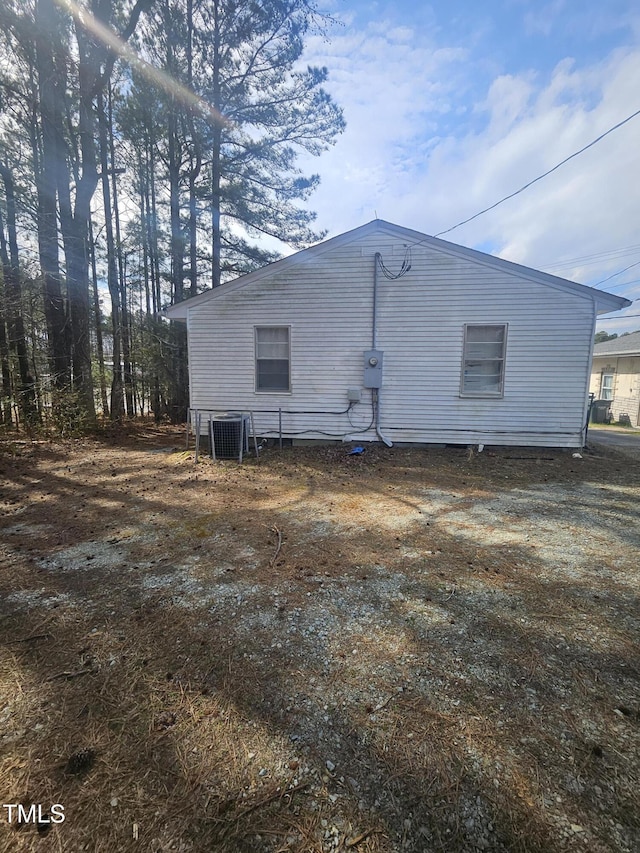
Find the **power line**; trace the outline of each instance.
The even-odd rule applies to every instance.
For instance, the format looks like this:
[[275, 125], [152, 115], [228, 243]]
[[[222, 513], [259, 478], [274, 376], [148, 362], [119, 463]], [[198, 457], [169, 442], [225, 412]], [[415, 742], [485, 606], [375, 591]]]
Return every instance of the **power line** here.
[[595, 283], [592, 287], [602, 284], [619, 275], [635, 267], [640, 266], [640, 261], [638, 261], [617, 272], [612, 274], [605, 278]]
[[629, 318], [635, 318], [640, 317], [640, 314], [632, 314], [630, 315], [624, 315], [617, 317], [606, 317], [598, 316], [597, 322], [610, 320], [614, 321], [625, 320]]
[[587, 255], [570, 258], [564, 258], [554, 262], [548, 262], [542, 265], [546, 270], [557, 269], [578, 265], [585, 266], [597, 264], [602, 262], [636, 255], [640, 253], [640, 245], [634, 245]]
[[609, 129], [585, 146], [567, 157], [550, 169], [527, 183], [519, 189], [504, 197], [495, 203], [470, 217], [445, 230], [437, 233], [434, 237], [439, 237], [452, 231], [476, 219], [485, 213], [494, 209], [506, 201], [514, 197], [549, 175], [571, 160], [583, 153], [595, 145], [607, 136], [627, 123], [640, 114], [640, 109], [633, 113]]
[[[636, 284], [640, 281], [640, 279], [633, 280], [616, 284], [607, 286], [607, 292], [621, 287], [625, 287]], [[596, 285], [589, 285], [590, 286], [597, 290]]]

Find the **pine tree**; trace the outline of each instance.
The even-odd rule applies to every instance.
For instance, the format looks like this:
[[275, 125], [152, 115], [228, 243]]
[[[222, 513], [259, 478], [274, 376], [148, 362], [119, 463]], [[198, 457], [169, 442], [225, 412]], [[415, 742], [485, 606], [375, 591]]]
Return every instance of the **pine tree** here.
[[[295, 164], [300, 150], [319, 155], [345, 127], [341, 112], [323, 88], [328, 73], [326, 68], [298, 68], [306, 35], [322, 21], [306, 0], [263, 0], [259, 4], [248, 0], [212, 0], [202, 10], [202, 23], [210, 35], [203, 39], [198, 74], [202, 95], [220, 118], [207, 127], [205, 144], [210, 164], [211, 190], [209, 199], [212, 221], [212, 286], [219, 285], [223, 277], [248, 271], [273, 259], [273, 255], [256, 244], [255, 238], [265, 234], [299, 249], [323, 237], [312, 230], [314, 214], [297, 205], [308, 198], [319, 182], [318, 175], [303, 176]], [[238, 236], [238, 225], [245, 234]]]
[[323, 237], [312, 228], [315, 215], [298, 204], [308, 199], [320, 180], [317, 175], [303, 176], [296, 163], [301, 151], [317, 155], [333, 143], [344, 127], [343, 115], [323, 87], [328, 75], [327, 68], [299, 67], [306, 35], [322, 26], [325, 20], [304, 0], [161, 0], [162, 13], [145, 26], [142, 48], [150, 62], [161, 67], [175, 84], [149, 95], [161, 102], [167, 124], [158, 150], [164, 162], [170, 190], [173, 298], [178, 301], [193, 290], [195, 258], [201, 290], [207, 254], [211, 286], [277, 258], [259, 239], [267, 235], [299, 249]]
[[[303, 207], [319, 178], [302, 174], [296, 161], [300, 152], [318, 154], [333, 142], [344, 126], [341, 112], [324, 90], [327, 71], [301, 65], [305, 37], [323, 26], [323, 18], [304, 0], [5, 0], [0, 5], [0, 43], [10, 60], [0, 70], [0, 161], [6, 169], [0, 184], [0, 246], [2, 273], [0, 292], [0, 417], [7, 422], [19, 397], [40, 410], [52, 399], [74, 403], [78, 417], [87, 422], [94, 417], [93, 371], [98, 370], [103, 410], [107, 410], [105, 362], [101, 344], [100, 287], [106, 281], [111, 296], [115, 351], [112, 417], [133, 414], [146, 393], [157, 419], [170, 411], [174, 420], [184, 418], [187, 402], [186, 340], [182, 324], [164, 324], [157, 316], [163, 307], [276, 258], [262, 239], [265, 235], [297, 248], [319, 240], [312, 213]], [[16, 135], [7, 113], [8, 104], [18, 104], [16, 126], [27, 146], [18, 172], [8, 139]], [[21, 241], [27, 245], [35, 232], [39, 269], [25, 274]], [[11, 313], [10, 303], [20, 305], [20, 282], [28, 283], [29, 314]], [[122, 57], [119, 80], [112, 72], [118, 57]], [[48, 349], [48, 366], [40, 353]]]

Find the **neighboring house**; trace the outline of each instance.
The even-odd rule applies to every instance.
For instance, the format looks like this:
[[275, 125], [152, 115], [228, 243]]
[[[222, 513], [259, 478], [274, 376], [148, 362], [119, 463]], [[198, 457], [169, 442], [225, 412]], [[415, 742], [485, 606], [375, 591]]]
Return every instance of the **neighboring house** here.
[[597, 344], [594, 346], [590, 391], [595, 394], [595, 398], [610, 401], [613, 419], [629, 423], [634, 426], [640, 426], [640, 331]]
[[382, 221], [376, 220], [167, 309], [166, 317], [187, 321], [191, 407], [203, 411], [253, 411], [258, 435], [276, 435], [281, 418], [283, 435], [296, 439], [333, 438], [363, 441], [582, 447], [596, 314], [626, 308], [628, 300]]

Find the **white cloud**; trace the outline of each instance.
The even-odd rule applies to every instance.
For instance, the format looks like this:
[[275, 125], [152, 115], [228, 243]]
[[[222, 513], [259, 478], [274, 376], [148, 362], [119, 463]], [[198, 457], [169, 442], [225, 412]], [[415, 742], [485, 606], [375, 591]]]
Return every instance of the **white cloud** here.
[[[330, 91], [345, 110], [347, 130], [332, 150], [308, 166], [322, 174], [322, 184], [310, 204], [319, 213], [318, 224], [336, 235], [378, 216], [433, 234], [477, 212], [539, 175], [639, 108], [640, 47], [633, 45], [617, 49], [600, 62], [580, 67], [567, 58], [546, 79], [534, 72], [501, 75], [482, 81], [482, 67], [464, 49], [425, 42], [419, 31], [379, 23], [359, 32], [348, 28], [328, 45], [318, 39], [309, 44], [309, 60], [330, 67]], [[516, 262], [548, 270], [560, 259], [603, 252], [636, 243], [640, 206], [635, 177], [640, 174], [639, 117], [528, 190], [445, 238], [467, 245], [487, 247]], [[576, 263], [559, 274], [591, 284], [626, 264], [609, 257], [596, 266]], [[640, 321], [628, 320], [626, 328], [640, 327]], [[619, 286], [625, 277], [610, 282]]]
[[309, 44], [308, 59], [317, 64], [326, 64], [330, 70], [329, 88], [336, 101], [345, 107], [347, 129], [335, 146], [318, 161], [308, 164], [316, 171], [319, 166], [324, 182], [311, 204], [321, 214], [321, 223], [335, 233], [374, 218], [375, 212], [384, 217], [388, 199], [405, 193], [415, 172], [424, 168], [441, 117], [455, 108], [455, 78], [467, 54], [463, 49], [445, 50], [418, 43], [415, 33], [407, 27], [395, 28], [379, 22], [364, 31], [337, 36], [329, 46], [318, 39]]
[[533, 11], [528, 11], [524, 17], [525, 28], [528, 33], [534, 34], [538, 33], [547, 36], [550, 34], [557, 16], [565, 9], [565, 0], [553, 0], [553, 1], [537, 8]]

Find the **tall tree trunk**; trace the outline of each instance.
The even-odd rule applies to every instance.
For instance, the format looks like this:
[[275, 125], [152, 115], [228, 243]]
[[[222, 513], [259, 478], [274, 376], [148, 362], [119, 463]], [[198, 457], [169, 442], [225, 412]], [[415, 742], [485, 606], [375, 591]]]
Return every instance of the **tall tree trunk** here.
[[55, 0], [36, 0], [36, 62], [41, 129], [41, 157], [36, 128], [36, 120], [32, 121], [31, 142], [36, 170], [36, 183], [38, 202], [37, 223], [39, 256], [43, 279], [44, 307], [48, 333], [50, 365], [54, 387], [60, 390], [70, 387], [71, 375], [70, 354], [66, 345], [66, 307], [62, 292], [58, 250], [57, 204], [57, 176], [56, 111], [58, 104], [56, 89], [57, 72], [54, 61], [52, 36], [58, 30]]
[[37, 419], [34, 382], [29, 367], [29, 358], [24, 326], [16, 222], [16, 203], [13, 176], [7, 165], [0, 163], [0, 175], [4, 184], [7, 216], [8, 252], [2, 223], [0, 221], [0, 251], [5, 289], [10, 348], [16, 352], [20, 379], [18, 391], [18, 403], [24, 424], [28, 427], [33, 425]]
[[4, 316], [0, 310], [0, 372], [1, 376], [0, 395], [0, 423], [5, 426], [11, 426], [13, 423], [12, 410], [12, 401], [13, 397], [12, 388], [10, 362], [8, 340]]
[[[112, 0], [101, 0], [92, 4], [88, 16], [82, 9], [71, 6], [78, 52], [77, 63], [78, 87], [78, 131], [81, 169], [76, 185], [72, 221], [65, 226], [65, 219], [61, 220], [67, 260], [67, 287], [72, 338], [73, 381], [83, 415], [90, 421], [95, 420], [90, 339], [89, 257], [88, 244], [91, 202], [100, 178], [97, 169], [96, 123], [94, 101], [103, 91], [110, 78], [117, 53], [97, 39], [90, 25], [91, 12], [99, 23], [109, 27], [112, 22]], [[152, 0], [136, 0], [120, 38], [124, 43], [132, 35], [142, 12], [151, 5]], [[38, 0], [51, 4], [55, 0]]]
[[[202, 160], [200, 142], [198, 138], [194, 114], [190, 110], [188, 118], [189, 127], [191, 132], [191, 159], [189, 173], [189, 220], [188, 224], [189, 238], [189, 277], [190, 283], [189, 296], [197, 296], [197, 206], [196, 183], [201, 171]], [[193, 0], [187, 0], [187, 82], [189, 89], [193, 89]]]
[[143, 154], [139, 152], [137, 163], [139, 197], [138, 201], [139, 205], [140, 231], [142, 246], [142, 266], [139, 291], [139, 304], [142, 305], [144, 300], [145, 311], [139, 324], [139, 350], [141, 354], [139, 361], [142, 386], [142, 398], [147, 400], [147, 407], [149, 410], [151, 397], [146, 395], [147, 379], [147, 372], [145, 367], [148, 363], [146, 356], [147, 328], [151, 313], [151, 293], [149, 248], [146, 203], [148, 195], [148, 188], [146, 184], [146, 168], [143, 162]]
[[112, 211], [108, 161], [108, 138], [103, 96], [99, 95], [98, 101], [99, 151], [100, 149], [101, 177], [105, 222], [105, 228], [107, 252], [107, 282], [112, 304], [113, 362], [110, 415], [112, 420], [121, 420], [125, 414], [121, 357], [122, 324], [121, 293], [119, 283], [113, 231]]
[[189, 277], [190, 281], [189, 296], [193, 296], [197, 295], [197, 208], [196, 185], [197, 176], [200, 169], [192, 166], [189, 176]]
[[102, 411], [103, 417], [109, 417], [109, 404], [107, 394], [106, 376], [104, 356], [104, 346], [102, 330], [102, 314], [100, 306], [97, 269], [92, 225], [90, 220], [89, 225], [89, 242], [92, 286], [93, 304], [95, 322], [96, 344], [99, 366], [99, 377]]
[[67, 258], [68, 293], [73, 344], [72, 358], [74, 377], [74, 386], [84, 413], [90, 421], [95, 420], [90, 339], [90, 326], [88, 229], [91, 213], [91, 202], [99, 181], [97, 166], [96, 133], [93, 104], [99, 70], [96, 66], [95, 48], [90, 44], [82, 26], [76, 21], [76, 36], [79, 54], [78, 70], [79, 90], [78, 129], [81, 159], [81, 176], [77, 183]]
[[218, 287], [221, 283], [221, 218], [220, 214], [221, 194], [221, 177], [220, 160], [221, 138], [221, 128], [215, 127], [213, 134], [212, 159], [211, 163], [212, 177], [211, 205], [212, 235], [212, 288]]
[[[181, 221], [181, 197], [180, 176], [181, 156], [179, 134], [178, 105], [173, 95], [169, 103], [168, 123], [168, 145], [170, 205], [171, 251], [173, 294], [174, 305], [184, 300], [184, 261], [185, 239]], [[172, 360], [171, 417], [172, 422], [177, 423], [185, 420], [188, 401], [188, 383], [186, 366], [187, 350], [185, 324], [172, 322]], [[170, 73], [176, 73], [173, 45], [173, 34], [170, 30], [167, 43], [167, 68]]]
[[178, 149], [179, 145], [177, 133], [177, 117], [174, 106], [172, 104], [168, 127], [170, 206], [171, 250], [173, 297], [173, 303], [183, 302], [184, 294], [184, 234], [181, 223], [180, 186], [180, 166]]
[[[138, 194], [140, 230], [142, 249], [142, 283], [145, 299], [145, 307], [147, 317], [151, 314], [150, 260], [149, 243], [148, 202], [148, 190], [146, 174], [146, 166], [143, 162], [142, 154], [139, 151], [137, 162], [137, 178], [139, 191]], [[155, 312], [155, 297], [154, 299], [154, 314]]]
[[[216, 119], [213, 129], [213, 134], [211, 156], [211, 214], [212, 236], [212, 288], [221, 285], [221, 218], [220, 214], [221, 200], [221, 162], [222, 128], [220, 121]], [[212, 59], [213, 69], [213, 106], [216, 117], [221, 115], [221, 70], [220, 65], [221, 43], [221, 28], [219, 0], [213, 1], [214, 22], [213, 53]]]
[[113, 210], [115, 230], [115, 245], [118, 267], [118, 276], [120, 292], [120, 303], [122, 315], [121, 329], [122, 337], [122, 352], [123, 358], [126, 410], [128, 417], [135, 417], [136, 411], [135, 406], [132, 369], [131, 362], [131, 334], [129, 316], [125, 266], [120, 228], [120, 222], [118, 198], [117, 175], [119, 171], [116, 167], [115, 145], [113, 130], [113, 115], [112, 92], [111, 86], [108, 86], [108, 113], [107, 120], [109, 152], [111, 168]]
[[135, 417], [136, 411], [135, 407], [132, 362], [132, 355], [131, 326], [130, 315], [128, 303], [128, 295], [123, 273], [119, 283], [120, 289], [120, 300], [122, 315], [122, 321], [121, 325], [122, 335], [122, 346], [124, 373], [124, 381], [126, 405], [126, 409], [128, 417]]
[[[157, 212], [155, 178], [155, 138], [151, 115], [148, 114], [146, 146], [145, 177], [144, 181], [145, 195], [144, 203], [145, 207], [145, 232], [148, 243], [151, 297], [153, 316], [147, 316], [147, 326], [153, 336], [156, 323], [155, 315], [161, 308], [160, 267], [158, 245]], [[160, 382], [158, 360], [155, 356], [152, 360], [152, 375], [150, 380], [151, 390], [151, 407], [156, 423], [160, 422], [164, 414], [160, 390]]]
[[150, 190], [149, 224], [150, 232], [150, 252], [152, 267], [152, 282], [155, 286], [154, 297], [154, 313], [162, 309], [161, 293], [160, 259], [158, 245], [158, 217], [157, 196], [155, 179], [156, 175], [156, 142], [152, 119], [150, 119], [149, 130], [149, 144], [148, 177], [147, 185]]

